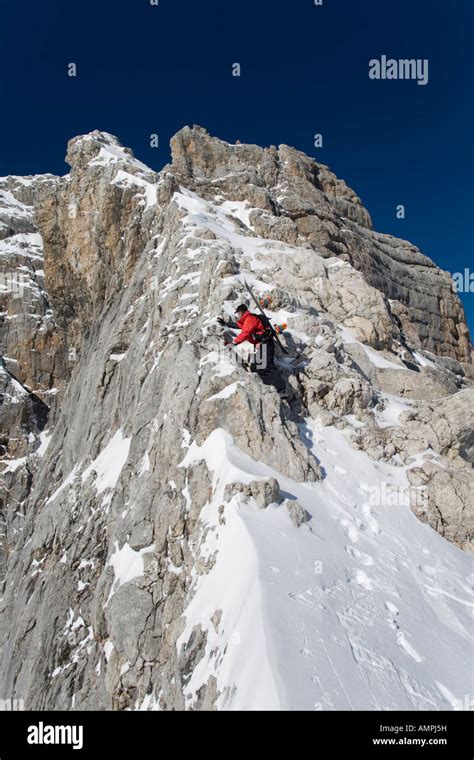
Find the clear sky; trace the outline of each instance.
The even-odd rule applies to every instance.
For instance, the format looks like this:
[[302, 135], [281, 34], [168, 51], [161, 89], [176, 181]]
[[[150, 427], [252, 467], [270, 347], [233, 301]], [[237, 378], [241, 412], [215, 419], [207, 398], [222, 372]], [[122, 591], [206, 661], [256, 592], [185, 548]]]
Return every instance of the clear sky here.
[[[412, 241], [442, 267], [453, 273], [474, 268], [472, 249], [473, 231], [473, 0], [323, 0], [322, 7], [309, 0], [160, 0], [156, 7], [147, 0], [0, 0], [0, 174], [66, 173], [64, 158], [67, 139], [98, 128], [112, 133], [156, 170], [169, 160], [169, 137], [185, 124], [200, 124], [222, 139], [263, 144], [291, 144], [327, 164], [357, 192], [371, 213], [375, 228]], [[382, 57], [428, 59], [429, 82], [423, 86], [412, 80], [373, 80], [369, 78], [369, 60]], [[474, 330], [474, 292], [461, 294], [473, 334]], [[151, 133], [159, 134], [159, 149], [149, 147]], [[323, 148], [314, 148], [314, 134], [323, 134]], [[241, 77], [232, 76], [232, 63], [241, 63]], [[398, 204], [405, 205], [405, 220], [395, 216]], [[77, 65], [77, 77], [68, 77], [68, 63]]]

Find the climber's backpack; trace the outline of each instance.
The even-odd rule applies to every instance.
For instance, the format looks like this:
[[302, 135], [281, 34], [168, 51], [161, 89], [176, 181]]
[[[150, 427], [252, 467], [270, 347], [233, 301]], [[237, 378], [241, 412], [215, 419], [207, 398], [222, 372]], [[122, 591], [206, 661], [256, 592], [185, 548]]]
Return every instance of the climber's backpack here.
[[274, 332], [270, 320], [265, 314], [260, 314], [250, 313], [259, 320], [264, 328], [264, 333], [253, 333], [251, 337], [258, 342], [266, 342], [274, 338]]

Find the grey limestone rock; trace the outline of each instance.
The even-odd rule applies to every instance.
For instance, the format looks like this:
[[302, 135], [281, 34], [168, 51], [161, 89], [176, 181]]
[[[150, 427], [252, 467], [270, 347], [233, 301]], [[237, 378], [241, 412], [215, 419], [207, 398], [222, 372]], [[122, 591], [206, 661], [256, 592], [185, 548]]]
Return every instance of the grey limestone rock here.
[[[218, 679], [212, 676], [190, 696], [193, 675], [211, 644], [209, 635], [226, 624], [211, 604], [208, 629], [187, 626], [185, 613], [200, 582], [220, 560], [213, 543], [237, 502], [253, 501], [262, 509], [286, 499], [281, 481], [316, 482], [325, 476], [301, 434], [307, 419], [350, 430], [352, 445], [379, 459], [400, 465], [421, 457], [410, 473], [414, 484], [426, 485], [427, 501], [416, 513], [449, 540], [469, 551], [472, 527], [472, 379], [471, 346], [462, 307], [447, 275], [410, 243], [373, 231], [370, 217], [356, 193], [326, 167], [287, 145], [267, 148], [222, 142], [199, 127], [184, 127], [171, 140], [172, 162], [158, 174], [142, 164], [112, 135], [96, 131], [68, 142], [68, 175], [0, 179], [0, 269], [5, 287], [1, 289], [0, 439], [2, 490], [0, 509], [0, 694], [23, 697], [26, 709], [213, 709], [219, 694]], [[274, 296], [273, 309], [292, 325], [281, 338], [299, 362], [295, 367], [279, 354], [280, 369], [293, 392], [289, 403], [223, 352], [216, 341], [216, 317], [247, 297], [241, 278], [251, 274]], [[249, 467], [246, 482], [221, 483], [216, 458], [224, 453]], [[391, 425], [378, 424], [392, 393], [412, 404]], [[294, 498], [284, 502], [297, 527], [310, 517]], [[251, 463], [257, 462], [269, 476], [254, 476]], [[272, 510], [256, 513], [262, 521]], [[18, 294], [19, 272], [25, 277]]]

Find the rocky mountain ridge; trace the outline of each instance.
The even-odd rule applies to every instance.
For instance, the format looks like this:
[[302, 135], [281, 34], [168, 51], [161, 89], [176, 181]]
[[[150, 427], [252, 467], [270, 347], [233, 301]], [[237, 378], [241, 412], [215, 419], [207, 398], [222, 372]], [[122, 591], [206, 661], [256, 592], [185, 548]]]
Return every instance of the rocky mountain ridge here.
[[[294, 706], [298, 691], [281, 659], [256, 656], [280, 642], [257, 600], [272, 598], [275, 577], [260, 571], [266, 550], [258, 531], [270, 531], [278, 554], [279, 536], [287, 534], [310, 563], [323, 552], [322, 583], [311, 575], [312, 616], [300, 624], [312, 630], [321, 615], [335, 615], [352, 652], [353, 694], [343, 696], [332, 675], [308, 668], [300, 657], [291, 662], [303, 683], [303, 705], [416, 708], [429, 703], [446, 710], [458, 703], [452, 681], [462, 670], [439, 674], [435, 656], [408, 655], [407, 633], [398, 631], [393, 655], [377, 650], [381, 614], [368, 591], [390, 584], [394, 597], [410, 587], [423, 549], [436, 552], [436, 598], [468, 593], [468, 552], [472, 547], [472, 379], [471, 344], [461, 304], [448, 277], [412, 244], [373, 231], [370, 218], [357, 195], [325, 167], [288, 146], [266, 148], [222, 142], [199, 127], [184, 128], [171, 140], [172, 162], [156, 174], [108, 133], [94, 132], [69, 141], [69, 175], [0, 179], [0, 261], [3, 273], [2, 364], [3, 527], [0, 560], [4, 588], [0, 611], [3, 691], [38, 709], [227, 709]], [[222, 350], [215, 318], [245, 298], [244, 277], [259, 295], [271, 294], [274, 321], [288, 323], [285, 341], [295, 364], [280, 355], [280, 366], [291, 393], [288, 405]], [[466, 653], [467, 625], [461, 614], [435, 602], [441, 646], [459, 645], [459, 657]], [[407, 563], [400, 584], [367, 575], [377, 555], [377, 569]], [[287, 571], [273, 609], [295, 598]], [[417, 601], [432, 626], [430, 593], [421, 586]], [[374, 696], [357, 689], [358, 672], [370, 673]], [[386, 491], [411, 495], [408, 504], [388, 504]], [[284, 646], [298, 650], [297, 635], [288, 630]], [[265, 687], [257, 699], [251, 684], [260, 674]], [[316, 640], [332, 648], [330, 628]], [[336, 450], [354, 465], [350, 470], [335, 456]], [[263, 624], [256, 630], [249, 625], [249, 613]], [[395, 525], [404, 551], [393, 545]], [[317, 533], [329, 547], [316, 549]], [[418, 673], [402, 662], [407, 655]], [[325, 436], [336, 448], [324, 449]]]

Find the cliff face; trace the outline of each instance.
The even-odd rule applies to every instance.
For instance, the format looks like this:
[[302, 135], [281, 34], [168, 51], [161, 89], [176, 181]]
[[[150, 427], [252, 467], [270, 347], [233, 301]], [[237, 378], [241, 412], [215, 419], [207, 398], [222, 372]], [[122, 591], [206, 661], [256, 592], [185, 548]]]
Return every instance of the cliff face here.
[[[293, 149], [227, 144], [199, 129], [184, 128], [172, 140], [172, 163], [156, 174], [111, 136], [98, 131], [69, 141], [67, 176], [0, 179], [1, 262], [4, 278], [2, 336], [3, 539], [0, 550], [2, 572], [0, 692], [25, 699], [28, 708], [198, 709], [252, 707], [394, 708], [453, 707], [452, 695], [468, 693], [462, 662], [468, 649], [468, 620], [444, 599], [455, 590], [467, 596], [468, 556], [449, 541], [469, 551], [473, 518], [468, 506], [472, 479], [472, 391], [469, 337], [462, 309], [448, 276], [409, 243], [372, 231], [370, 217], [355, 193], [325, 167]], [[221, 349], [215, 318], [246, 298], [245, 278], [259, 295], [270, 294], [273, 320], [288, 323], [285, 340], [294, 363], [282, 354], [279, 361], [291, 395], [287, 404]], [[440, 641], [420, 656], [408, 638], [431, 639], [434, 625]], [[443, 647], [453, 645], [454, 636], [458, 653], [448, 672]], [[337, 666], [333, 672], [318, 664], [321, 647]], [[391, 504], [386, 491], [409, 494], [409, 502]], [[349, 675], [346, 695], [337, 684], [338, 671]], [[311, 657], [300, 656], [302, 635], [307, 641]], [[359, 685], [364, 670], [373, 686], [369, 691]], [[15, 291], [19, 271], [27, 286]], [[298, 568], [287, 559], [296, 551]]]
[[[454, 293], [449, 275], [438, 268], [411, 243], [373, 231], [370, 216], [355, 193], [324, 166], [300, 152], [285, 145], [268, 149], [247, 145], [233, 145], [215, 140], [203, 130], [184, 128], [171, 141], [173, 163], [171, 168], [178, 180], [202, 196], [212, 198], [217, 193], [230, 200], [247, 201], [253, 208], [250, 220], [258, 237], [280, 240], [312, 249], [325, 258], [337, 257], [348, 262], [364, 275], [365, 280], [383, 294], [385, 317], [400, 325], [413, 345], [469, 363], [471, 346], [462, 306]], [[371, 338], [376, 347], [383, 346], [384, 334], [378, 336], [374, 324]], [[359, 309], [364, 314], [365, 303]]]

